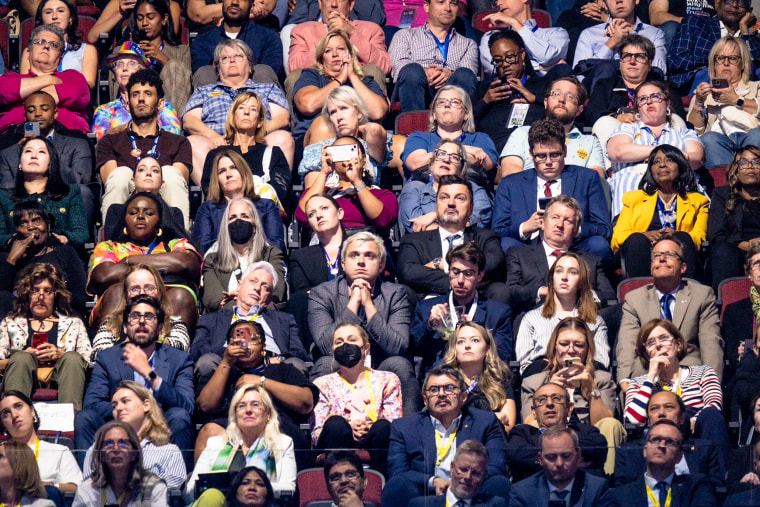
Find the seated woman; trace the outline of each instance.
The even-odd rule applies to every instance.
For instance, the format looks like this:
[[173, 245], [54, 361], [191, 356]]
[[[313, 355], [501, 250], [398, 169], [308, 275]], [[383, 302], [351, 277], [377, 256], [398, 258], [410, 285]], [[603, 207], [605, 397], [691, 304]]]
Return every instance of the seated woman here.
[[[79, 29], [77, 7], [68, 0], [43, 0], [38, 5], [34, 21], [34, 26], [49, 25], [56, 26], [64, 31], [64, 39], [65, 43], [59, 70], [74, 70], [80, 72], [85, 78], [90, 88], [94, 89], [97, 80], [98, 62], [98, 54], [97, 49], [94, 45], [83, 42], [83, 36]], [[27, 47], [21, 54], [20, 73], [25, 74], [29, 72], [29, 51]]]
[[17, 390], [30, 397], [35, 386], [56, 385], [58, 389], [58, 402], [63, 403], [72, 403], [77, 410], [81, 410], [85, 386], [85, 371], [91, 359], [91, 345], [84, 322], [73, 315], [70, 306], [70, 294], [64, 282], [60, 269], [50, 264], [33, 264], [25, 270], [15, 287], [16, 299], [13, 309], [0, 324], [0, 366], [4, 366], [3, 390]]
[[[128, 104], [127, 85], [131, 76], [136, 72], [149, 66], [149, 62], [143, 50], [134, 42], [125, 42], [106, 58], [106, 64], [113, 74], [117, 86], [118, 96], [110, 102], [98, 106], [93, 115], [92, 129], [99, 141], [111, 128], [127, 125], [132, 119]], [[164, 96], [164, 106], [158, 113], [158, 125], [162, 129], [175, 134], [181, 134], [179, 118], [175, 106]]]
[[369, 450], [372, 468], [384, 472], [387, 466], [391, 422], [402, 416], [400, 381], [394, 373], [371, 369], [365, 366], [365, 360], [370, 350], [369, 336], [361, 326], [346, 322], [337, 325], [333, 333], [332, 354], [338, 365], [338, 371], [315, 379], [314, 383], [320, 390], [319, 400], [314, 409], [312, 424], [312, 441], [317, 449], [364, 448]]
[[749, 249], [756, 244], [760, 244], [760, 178], [760, 146], [748, 146], [737, 151], [728, 167], [726, 175], [728, 185], [714, 189], [708, 215], [707, 237], [711, 246], [710, 256], [713, 278], [713, 287], [717, 289], [720, 282], [725, 279], [736, 276], [742, 276], [742, 264]]
[[606, 145], [608, 155], [612, 164], [612, 176], [608, 179], [612, 192], [612, 214], [613, 218], [621, 213], [623, 194], [637, 189], [640, 180], [646, 169], [646, 161], [655, 147], [662, 144], [670, 144], [682, 151], [690, 167], [695, 170], [702, 166], [704, 157], [704, 148], [692, 129], [672, 127], [669, 116], [671, 102], [668, 85], [658, 81], [646, 81], [635, 90], [635, 107], [640, 119], [632, 123], [623, 123], [613, 132]]
[[[692, 123], [705, 148], [705, 165], [707, 169], [729, 164], [735, 151], [745, 147], [760, 145], [760, 120], [757, 116], [760, 111], [760, 104], [755, 100], [760, 94], [760, 81], [751, 81], [753, 60], [747, 45], [739, 43], [734, 37], [727, 35], [715, 42], [708, 56], [709, 82], [701, 82], [695, 89], [687, 120]], [[718, 82], [723, 82], [718, 86], [711, 85]]]
[[17, 282], [20, 275], [28, 265], [40, 263], [49, 263], [59, 268], [64, 277], [66, 286], [71, 295], [71, 308], [81, 315], [86, 315], [86, 274], [82, 263], [76, 251], [69, 245], [63, 245], [55, 235], [51, 234], [51, 218], [43, 203], [29, 200], [15, 203], [12, 213], [16, 232], [11, 238], [7, 253], [0, 253], [0, 280], [5, 280], [8, 284], [7, 289], [0, 289], [0, 315], [6, 315], [13, 305], [14, 296], [11, 291]]
[[[128, 29], [133, 10], [136, 6], [136, 2], [134, 3], [125, 4], [116, 0], [109, 0], [102, 9], [101, 13], [93, 27], [86, 35], [88, 42], [93, 44], [97, 43], [101, 33], [108, 33], [110, 38], [115, 37], [117, 41], [122, 40], [124, 31]], [[172, 0], [168, 2], [171, 14], [171, 20], [174, 32], [179, 34], [182, 8], [179, 2]], [[101, 1], [99, 5], [104, 4]]]
[[284, 228], [278, 205], [270, 198], [263, 196], [268, 195], [276, 198], [270, 185], [266, 184], [259, 178], [257, 182], [244, 158], [232, 149], [224, 147], [217, 150], [211, 164], [212, 172], [206, 201], [198, 208], [192, 230], [194, 239], [199, 242], [203, 252], [207, 251], [218, 238], [224, 213], [233, 200], [247, 198], [253, 202], [263, 225], [262, 231], [270, 244], [284, 251]]
[[231, 399], [228, 426], [223, 434], [209, 438], [206, 447], [197, 461], [194, 469], [185, 487], [184, 497], [189, 503], [196, 495], [195, 486], [200, 473], [228, 471], [234, 473], [239, 470], [232, 469], [242, 460], [246, 466], [257, 466], [266, 472], [277, 498], [284, 493], [291, 494], [295, 491], [297, 472], [292, 438], [280, 432], [279, 415], [265, 386], [257, 384], [242, 385]]
[[595, 347], [594, 337], [586, 322], [578, 317], [566, 317], [559, 322], [552, 333], [547, 349], [548, 365], [544, 371], [523, 378], [521, 386], [522, 414], [524, 424], [529, 424], [535, 420], [532, 410], [534, 394], [541, 385], [550, 382], [563, 386], [569, 391], [572, 403], [572, 411], [568, 413], [568, 417], [577, 417], [579, 422], [597, 427], [607, 440], [608, 446], [612, 449], [605, 464], [605, 472], [611, 475], [614, 471], [614, 448], [625, 442], [626, 432], [624, 426], [614, 418], [617, 387], [609, 372], [597, 370], [594, 365]]
[[607, 325], [598, 313], [588, 265], [582, 257], [572, 251], [560, 255], [549, 270], [547, 278], [547, 294], [543, 305], [526, 313], [521, 322], [515, 346], [516, 359], [520, 364], [520, 372], [524, 379], [546, 369], [549, 361], [546, 356], [547, 348], [552, 334], [557, 324], [566, 317], [580, 317], [590, 329], [594, 337], [595, 352], [592, 358], [604, 368], [610, 368], [610, 348], [607, 336]]
[[197, 300], [196, 292], [199, 285], [201, 258], [189, 240], [183, 237], [178, 227], [163, 221], [163, 208], [158, 197], [150, 193], [142, 192], [131, 195], [125, 204], [126, 212], [123, 228], [117, 240], [98, 243], [92, 253], [88, 267], [88, 292], [100, 297], [95, 309], [101, 315], [111, 314], [120, 300], [108, 291], [123, 292], [122, 284], [131, 263], [152, 266], [161, 272], [164, 282], [167, 286], [167, 296], [175, 312], [190, 329], [194, 328], [197, 317]]
[[272, 507], [276, 505], [276, 501], [272, 485], [264, 471], [256, 466], [248, 466], [239, 471], [231, 481], [226, 495], [216, 488], [206, 489], [193, 506], [198, 507]]
[[[405, 183], [399, 198], [400, 218], [403, 226], [407, 233], [424, 231], [437, 228], [437, 191], [440, 178], [445, 175], [451, 175], [462, 176], [467, 173], [468, 165], [465, 146], [457, 139], [443, 139], [435, 146], [429, 165], [429, 170], [421, 169], [414, 172], [411, 179]], [[487, 229], [490, 228], [493, 204], [486, 190], [473, 182], [472, 186], [473, 194], [473, 212], [469, 221], [470, 225]]]
[[267, 261], [275, 268], [278, 280], [274, 295], [274, 302], [284, 302], [286, 295], [286, 287], [284, 273], [284, 254], [279, 248], [270, 245], [263, 233], [264, 229], [254, 203], [249, 198], [241, 197], [230, 201], [219, 221], [227, 227], [220, 227], [219, 238], [206, 254], [203, 267], [203, 281], [202, 302], [207, 311], [215, 311], [236, 300], [238, 284], [243, 271], [251, 264], [258, 261]]
[[[725, 342], [725, 350], [724, 357], [727, 361], [723, 374], [723, 386], [729, 384], [742, 359], [750, 351], [743, 347], [747, 340], [754, 340], [756, 328], [755, 324], [760, 317], [760, 266], [760, 241], [750, 246], [747, 252], [744, 266], [746, 275], [750, 281], [751, 285], [746, 297], [724, 306], [722, 310], [721, 334]], [[753, 384], [758, 382], [758, 388], [750, 390], [760, 392], [760, 377], [752, 378]], [[726, 262], [724, 258], [719, 262]], [[737, 353], [741, 347], [741, 353]], [[733, 402], [731, 408], [735, 408]], [[727, 397], [731, 394], [726, 392]]]
[[653, 149], [647, 161], [647, 168], [639, 183], [639, 190], [628, 192], [623, 196], [622, 203], [623, 207], [613, 231], [611, 245], [614, 252], [620, 252], [623, 262], [624, 272], [627, 277], [639, 277], [650, 276], [650, 255], [653, 243], [662, 238], [677, 238], [682, 245], [687, 270], [685, 276], [694, 278], [697, 271], [697, 252], [706, 237], [707, 229], [709, 198], [697, 192], [696, 178], [681, 150], [668, 144], [661, 144]]
[[[93, 325], [100, 323], [92, 342], [94, 352], [98, 352], [110, 348], [118, 342], [122, 335], [123, 315], [124, 307], [132, 298], [143, 294], [157, 298], [161, 305], [165, 317], [159, 337], [159, 342], [168, 344], [181, 350], [188, 351], [190, 344], [190, 337], [188, 327], [173, 311], [172, 304], [167, 295], [167, 289], [157, 269], [152, 266], [141, 264], [135, 264], [129, 266], [124, 278], [122, 291], [113, 291], [107, 296], [119, 299], [111, 314], [102, 316], [93, 310], [90, 319]], [[111, 306], [104, 303], [102, 306]]]
[[89, 467], [92, 471], [92, 476], [81, 484], [77, 491], [72, 507], [90, 507], [94, 505], [116, 504], [125, 507], [139, 507], [149, 505], [155, 507], [168, 507], [168, 494], [165, 482], [157, 476], [147, 471], [143, 465], [143, 452], [135, 430], [127, 422], [111, 421], [102, 426], [95, 435]]
[[34, 452], [34, 456], [43, 486], [52, 486], [65, 493], [72, 493], [76, 491], [78, 486], [83, 480], [82, 473], [77, 462], [69, 448], [64, 445], [53, 443], [40, 439], [37, 434], [40, 424], [40, 419], [31, 399], [20, 391], [6, 390], [0, 396], [0, 424], [10, 440], [26, 445]]
[[26, 444], [12, 440], [0, 443], [0, 457], [5, 465], [0, 476], [0, 500], [3, 505], [25, 507], [55, 507], [55, 503], [47, 498], [45, 489], [40, 479], [40, 474], [36, 465], [34, 453]]
[[[360, 140], [351, 136], [341, 136], [331, 145], [322, 147], [322, 168], [302, 195], [295, 213], [295, 217], [301, 225], [305, 226], [308, 222], [305, 212], [305, 204], [313, 194], [327, 193], [335, 198], [343, 211], [342, 225], [346, 228], [372, 228], [376, 230], [388, 230], [398, 218], [398, 201], [391, 191], [368, 186], [370, 179], [367, 170], [367, 157], [365, 149]], [[345, 160], [334, 162], [332, 153], [338, 151]], [[344, 157], [343, 152], [350, 152]]]
[[[233, 151], [242, 156], [254, 177], [254, 185], [257, 189], [257, 194], [275, 201], [280, 206], [288, 200], [291, 183], [291, 169], [281, 147], [274, 145], [267, 145], [265, 137], [267, 132], [266, 109], [260, 97], [252, 92], [242, 92], [234, 101], [227, 115], [225, 126], [225, 139], [227, 146], [220, 146], [210, 151], [205, 159], [201, 181], [202, 190], [208, 195], [210, 182], [213, 178], [216, 156], [222, 151]], [[275, 195], [271, 196], [272, 188]]]
[[433, 157], [434, 148], [441, 139], [459, 139], [465, 147], [469, 166], [467, 175], [469, 179], [484, 188], [492, 188], [496, 172], [498, 157], [493, 141], [484, 133], [475, 131], [475, 123], [471, 98], [459, 87], [447, 85], [440, 88], [436, 94], [431, 105], [429, 128], [427, 132], [414, 132], [408, 136], [402, 155], [405, 179], [411, 176], [411, 173], [428, 165]]
[[488, 329], [476, 323], [464, 321], [448, 339], [448, 347], [443, 358], [443, 364], [459, 370], [462, 374], [468, 387], [465, 406], [494, 412], [507, 433], [518, 423], [511, 372], [506, 364], [499, 358], [496, 344], [492, 334]]
[[324, 106], [328, 94], [334, 89], [343, 85], [353, 87], [366, 105], [369, 120], [379, 121], [384, 118], [389, 109], [388, 99], [377, 82], [370, 76], [365, 76], [359, 64], [355, 49], [347, 33], [339, 30], [329, 30], [316, 46], [316, 60], [312, 67], [303, 71], [293, 88], [293, 100], [295, 123], [293, 130], [293, 138], [304, 137], [304, 145], [309, 145], [307, 131]]
[[[149, 389], [133, 381], [122, 381], [115, 387], [112, 397], [113, 415], [115, 420], [127, 423], [138, 436], [143, 455], [143, 470], [154, 474], [163, 480], [169, 489], [180, 489], [188, 477], [180, 449], [174, 444], [170, 443], [170, 431], [160, 406]], [[87, 450], [84, 462], [83, 477], [87, 479], [93, 474], [92, 463], [93, 446]]]
[[81, 192], [78, 185], [68, 185], [63, 182], [61, 175], [58, 154], [51, 140], [38, 136], [25, 138], [21, 144], [21, 153], [14, 191], [0, 191], [0, 231], [0, 244], [6, 245], [16, 229], [11, 212], [18, 201], [36, 201], [43, 204], [52, 218], [52, 234], [63, 244], [70, 244], [75, 247], [80, 247], [89, 240], [87, 219], [82, 200]]

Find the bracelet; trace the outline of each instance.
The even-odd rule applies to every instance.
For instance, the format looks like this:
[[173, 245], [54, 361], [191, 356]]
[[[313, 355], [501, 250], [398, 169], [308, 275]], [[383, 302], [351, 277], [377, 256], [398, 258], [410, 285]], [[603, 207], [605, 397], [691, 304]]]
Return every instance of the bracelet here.
[[367, 186], [365, 183], [361, 183], [359, 186], [355, 187], [355, 191], [358, 193], [368, 187]]

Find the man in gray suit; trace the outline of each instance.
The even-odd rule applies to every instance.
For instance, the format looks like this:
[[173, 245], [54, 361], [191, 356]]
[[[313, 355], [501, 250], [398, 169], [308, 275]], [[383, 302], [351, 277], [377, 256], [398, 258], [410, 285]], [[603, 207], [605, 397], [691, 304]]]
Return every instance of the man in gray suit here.
[[686, 355], [681, 361], [681, 365], [710, 365], [721, 377], [723, 368], [723, 340], [720, 335], [719, 314], [715, 302], [715, 294], [711, 288], [689, 279], [683, 279], [686, 268], [681, 244], [674, 237], [657, 241], [652, 249], [651, 260], [651, 274], [655, 282], [630, 292], [626, 295], [616, 349], [618, 383], [624, 392], [627, 387], [627, 380], [647, 373], [637, 354], [636, 343], [639, 330], [645, 323], [658, 318], [670, 320], [678, 327], [686, 342]]

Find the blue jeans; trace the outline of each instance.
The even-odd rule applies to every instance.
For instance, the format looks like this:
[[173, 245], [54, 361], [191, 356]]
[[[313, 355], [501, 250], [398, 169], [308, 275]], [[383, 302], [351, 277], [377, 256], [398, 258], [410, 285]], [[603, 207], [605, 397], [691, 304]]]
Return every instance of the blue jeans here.
[[[429, 86], [427, 77], [424, 69], [420, 64], [412, 63], [403, 67], [399, 74], [393, 97], [400, 102], [402, 111], [426, 110], [437, 90]], [[472, 96], [477, 86], [477, 77], [472, 71], [466, 68], [460, 68], [453, 72], [446, 84], [461, 87], [468, 95]]]
[[730, 164], [735, 151], [750, 145], [760, 146], [760, 128], [750, 130], [746, 133], [737, 132], [728, 136], [714, 132], [707, 132], [702, 135], [701, 140], [704, 146], [705, 158], [705, 168], [710, 169], [718, 166]]
[[670, 51], [671, 46], [674, 39], [680, 27], [680, 23], [676, 21], [668, 21], [659, 27], [664, 32], [665, 38], [665, 45], [667, 50]]

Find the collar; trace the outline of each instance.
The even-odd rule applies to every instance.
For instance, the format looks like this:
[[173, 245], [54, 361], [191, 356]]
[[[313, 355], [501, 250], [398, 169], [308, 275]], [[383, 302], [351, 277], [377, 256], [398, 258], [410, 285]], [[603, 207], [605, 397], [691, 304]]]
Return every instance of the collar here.
[[724, 31], [729, 35], [737, 38], [741, 36], [741, 30], [739, 29], [736, 30], [733, 35], [731, 35], [727, 26], [718, 18], [716, 13], [716, 18], [718, 19], [719, 23], [720, 32], [723, 33]]
[[[549, 180], [544, 179], [537, 171], [535, 171], [537, 179], [538, 185], [538, 187], [543, 187]], [[563, 170], [558, 176], [555, 180], [550, 180], [557, 183], [561, 183], [562, 177], [563, 172], [564, 174], [564, 167]]]
[[472, 499], [464, 499], [456, 497], [451, 490], [451, 488], [447, 488], [446, 499], [445, 505], [452, 507], [459, 504], [457, 503], [460, 502], [462, 503], [458, 505], [464, 505], [462, 506], [470, 507], [471, 503], [472, 503]]
[[[676, 297], [678, 292], [683, 286], [683, 281], [677, 288], [670, 292], [668, 293], [674, 296], [675, 299]], [[658, 301], [662, 298], [661, 297], [666, 293], [660, 291], [655, 285], [654, 287], [655, 289]]]
[[570, 132], [565, 135], [566, 139], [576, 139], [581, 137], [582, 135], [581, 131], [574, 125]]
[[549, 478], [546, 479], [550, 494], [555, 491], [568, 491], [568, 495], [572, 494], [572, 490], [574, 485], [575, 477], [573, 477], [572, 481], [568, 484], [569, 485], [561, 490], [553, 485], [548, 479]]
[[645, 484], [648, 485], [654, 492], [655, 487], [658, 482], [664, 482], [668, 484], [668, 487], [671, 487], [675, 475], [674, 473], [670, 474], [667, 478], [662, 481], [658, 481], [653, 478], [649, 476], [648, 471], [644, 475]]
[[150, 134], [146, 136], [141, 136], [134, 131], [132, 127], [133, 127], [133, 123], [131, 120], [128, 124], [128, 136], [132, 137], [144, 139], [149, 138], [155, 138], [161, 134], [161, 130], [160, 126], [156, 120], [156, 134]]
[[460, 415], [456, 417], [449, 428], [444, 428], [442, 423], [430, 413], [430, 417], [434, 430], [445, 435], [450, 433], [459, 427], [460, 422], [462, 417], [462, 412]]
[[[637, 126], [640, 130], [644, 130], [650, 134], [651, 135], [653, 135], [650, 127], [645, 124], [642, 120], [638, 120], [638, 122]], [[671, 127], [669, 122], [666, 122], [662, 129], [662, 130], [660, 135], [664, 134], [663, 133], [671, 131]]]
[[[555, 249], [556, 248], [553, 248], [544, 241], [542, 240], [541, 244], [542, 244], [545, 255], [547, 258]], [[566, 248], [564, 249], [558, 249], [556, 250], [560, 250], [563, 253], [567, 252], [570, 248]]]
[[441, 242], [445, 241], [448, 237], [459, 234], [461, 239], [465, 239], [464, 238], [465, 229], [463, 228], [457, 231], [453, 232], [449, 232], [444, 229], [441, 227], [439, 227], [438, 230], [441, 241]]
[[255, 89], [255, 82], [250, 78], [248, 78], [242, 87], [238, 88], [234, 88], [223, 83], [223, 82], [219, 81], [215, 83], [214, 88], [221, 88], [225, 90], [241, 90], [245, 88]]
[[[422, 28], [424, 29], [425, 33], [431, 34], [432, 36], [432, 31], [429, 25], [429, 22], [426, 22], [423, 26]], [[452, 26], [449, 30], [448, 33], [451, 37], [452, 39], [456, 34], [456, 29], [455, 31], [453, 24]]]

